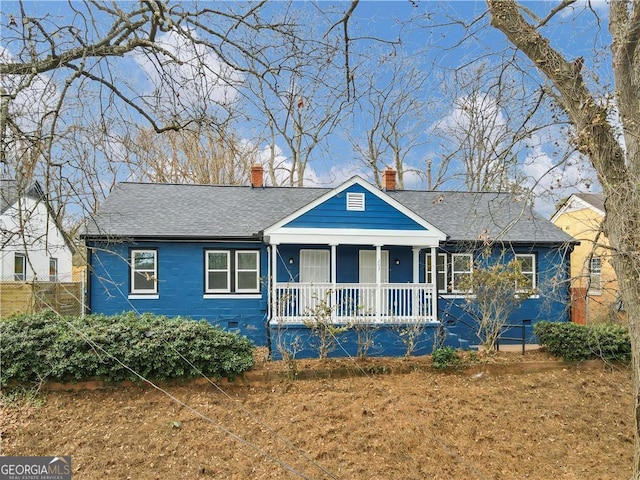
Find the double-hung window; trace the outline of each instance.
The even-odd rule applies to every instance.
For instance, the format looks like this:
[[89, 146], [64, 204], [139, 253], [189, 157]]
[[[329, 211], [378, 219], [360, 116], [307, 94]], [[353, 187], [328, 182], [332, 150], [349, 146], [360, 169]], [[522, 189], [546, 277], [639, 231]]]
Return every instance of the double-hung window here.
[[602, 261], [601, 257], [597, 256], [591, 256], [589, 263], [589, 294], [600, 294], [602, 290]]
[[[436, 257], [436, 280], [438, 292], [445, 293], [447, 292], [448, 275], [447, 272], [447, 255], [443, 253], [438, 253]], [[426, 275], [426, 283], [430, 284], [433, 283], [431, 254], [427, 254], [425, 259]]]
[[516, 288], [518, 291], [531, 290], [536, 290], [536, 263], [534, 254], [516, 254], [514, 259], [520, 263], [520, 273], [526, 280], [521, 284], [516, 283]]
[[14, 262], [14, 281], [26, 281], [26, 255], [19, 253], [15, 253]]
[[467, 292], [463, 284], [469, 281], [472, 271], [473, 258], [471, 254], [455, 253], [451, 255], [451, 291], [455, 293], [460, 293]]
[[130, 262], [131, 268], [131, 294], [154, 294], [158, 293], [157, 270], [157, 250], [131, 250], [131, 258]]
[[230, 293], [259, 293], [260, 289], [259, 260], [259, 251], [245, 250], [206, 250], [205, 255], [205, 293], [221, 294]]
[[49, 260], [49, 281], [52, 282], [57, 282], [58, 280], [58, 259], [52, 256]]

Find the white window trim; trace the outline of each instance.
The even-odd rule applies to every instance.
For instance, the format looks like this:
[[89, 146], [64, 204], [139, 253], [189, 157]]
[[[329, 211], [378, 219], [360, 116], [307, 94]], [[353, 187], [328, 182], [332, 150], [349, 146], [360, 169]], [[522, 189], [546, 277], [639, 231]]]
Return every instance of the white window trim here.
[[[58, 282], [59, 277], [58, 272], [58, 259], [55, 257], [50, 257], [49, 262], [49, 281], [52, 282]], [[54, 274], [52, 276], [51, 273], [51, 269], [52, 263], [55, 264]]]
[[[132, 249], [130, 253], [130, 277], [131, 289], [130, 294], [135, 295], [141, 295], [150, 294], [148, 295], [158, 294], [158, 283], [157, 279], [158, 261], [158, 257], [157, 250], [153, 249]], [[153, 253], [154, 261], [154, 266], [153, 273], [154, 285], [153, 289], [135, 289], [135, 275], [138, 271], [135, 267], [135, 257], [136, 253]], [[149, 270], [139, 270], [146, 272]]]
[[[15, 253], [14, 256], [14, 276], [13, 274], [14, 281], [26, 281], [27, 275], [27, 259], [25, 254], [21, 253]], [[17, 273], [15, 267], [16, 261], [19, 257], [22, 261], [22, 270], [23, 270], [21, 274]], [[22, 277], [18, 278], [19, 275]]]
[[[204, 299], [225, 298], [232, 296], [235, 298], [262, 298], [260, 286], [260, 250], [234, 250], [230, 249], [226, 250], [210, 249], [206, 249], [204, 257], [205, 281], [205, 290], [203, 296]], [[208, 263], [209, 253], [224, 253], [227, 257], [227, 267], [226, 271], [227, 277], [227, 289], [212, 289], [209, 285], [209, 272], [216, 271], [221, 272], [226, 270], [211, 270]], [[256, 255], [256, 270], [238, 270], [238, 255], [242, 253], [251, 253]], [[247, 289], [238, 289], [238, 274], [241, 272], [255, 272], [256, 278], [256, 283], [255, 288]]]
[[[437, 258], [443, 258], [444, 260], [443, 264], [444, 268], [444, 272], [440, 272], [437, 270], [438, 266], [436, 261], [436, 268], [435, 282], [437, 287], [437, 278], [440, 273], [444, 273], [444, 283], [442, 289], [438, 289], [438, 293], [447, 294], [448, 276], [448, 257], [446, 253], [437, 253]], [[430, 273], [431, 261], [431, 254], [426, 252], [425, 261], [425, 283], [429, 283], [428, 278]]]
[[[532, 274], [533, 279], [531, 287], [531, 290], [534, 291], [537, 289], [537, 275], [536, 258], [536, 254], [515, 254], [514, 257], [517, 260], [524, 257], [530, 257], [531, 259], [532, 271], [526, 271], [528, 272], [520, 271], [524, 274], [531, 275]], [[523, 290], [518, 290], [521, 291]]]
[[[215, 294], [231, 293], [231, 254], [230, 250], [221, 250], [209, 249], [205, 251], [205, 293], [208, 294], [212, 293]], [[211, 288], [209, 284], [209, 272], [222, 272], [226, 271], [227, 287], [222, 289]], [[219, 269], [211, 269], [209, 266], [209, 253], [226, 254], [227, 260], [227, 266], [226, 270]]]
[[254, 294], [238, 294], [234, 295], [226, 294], [203, 294], [203, 299], [207, 300], [212, 299], [231, 299], [229, 298], [238, 299], [262, 299], [263, 297], [261, 293]]
[[[455, 283], [455, 278], [457, 273], [463, 273], [473, 274], [473, 255], [469, 253], [452, 253], [451, 256], [451, 280], [450, 280], [452, 288], [450, 293], [459, 294], [466, 294], [472, 292], [468, 292], [461, 290], [457, 290]], [[466, 257], [469, 259], [469, 270], [462, 270], [458, 271], [454, 270], [455, 258]]]
[[[589, 285], [588, 294], [596, 296], [602, 295], [603, 290], [602, 287], [602, 264], [603, 264], [601, 256], [592, 256], [589, 260], [589, 271], [588, 269]], [[598, 275], [599, 279], [598, 283], [600, 288], [594, 288], [592, 279], [594, 275], [593, 268], [593, 264], [592, 262], [596, 259], [600, 262]]]
[[[260, 292], [260, 250], [237, 250], [235, 253], [235, 259], [234, 272], [235, 282], [234, 286], [235, 288], [235, 292], [242, 294], [243, 293], [255, 293]], [[255, 282], [255, 287], [253, 288], [242, 289], [238, 288], [239, 280], [238, 282], [238, 277], [240, 272], [254, 272], [256, 277]], [[256, 259], [256, 268], [251, 270], [246, 269], [240, 270], [238, 267], [239, 263], [238, 258], [239, 254], [243, 254], [244, 253], [251, 253], [255, 255]]]

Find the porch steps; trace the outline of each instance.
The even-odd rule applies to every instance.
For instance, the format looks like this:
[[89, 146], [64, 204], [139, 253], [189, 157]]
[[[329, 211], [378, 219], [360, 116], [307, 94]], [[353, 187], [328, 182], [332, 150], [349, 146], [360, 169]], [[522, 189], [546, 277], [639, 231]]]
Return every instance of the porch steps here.
[[470, 349], [469, 341], [462, 338], [457, 334], [452, 332], [445, 328], [446, 337], [444, 341], [444, 345], [457, 349], [468, 350]]

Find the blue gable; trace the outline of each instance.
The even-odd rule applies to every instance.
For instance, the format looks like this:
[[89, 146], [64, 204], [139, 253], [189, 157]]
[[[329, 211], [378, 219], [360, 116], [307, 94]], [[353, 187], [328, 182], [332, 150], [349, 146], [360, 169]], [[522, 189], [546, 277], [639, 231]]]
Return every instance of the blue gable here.
[[[419, 230], [423, 231], [427, 229], [405, 214], [359, 184], [355, 184], [344, 190], [338, 192], [330, 198], [289, 222], [283, 227], [302, 228], [343, 228], [400, 230], [412, 231]], [[364, 210], [360, 211], [347, 209], [347, 193], [364, 194]]]

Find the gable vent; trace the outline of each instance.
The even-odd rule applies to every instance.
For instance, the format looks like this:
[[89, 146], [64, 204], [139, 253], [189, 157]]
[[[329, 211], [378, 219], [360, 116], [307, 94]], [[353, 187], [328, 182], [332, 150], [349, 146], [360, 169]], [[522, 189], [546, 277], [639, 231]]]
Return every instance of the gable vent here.
[[347, 210], [352, 211], [365, 211], [365, 197], [364, 193], [347, 193], [346, 200], [346, 206]]

